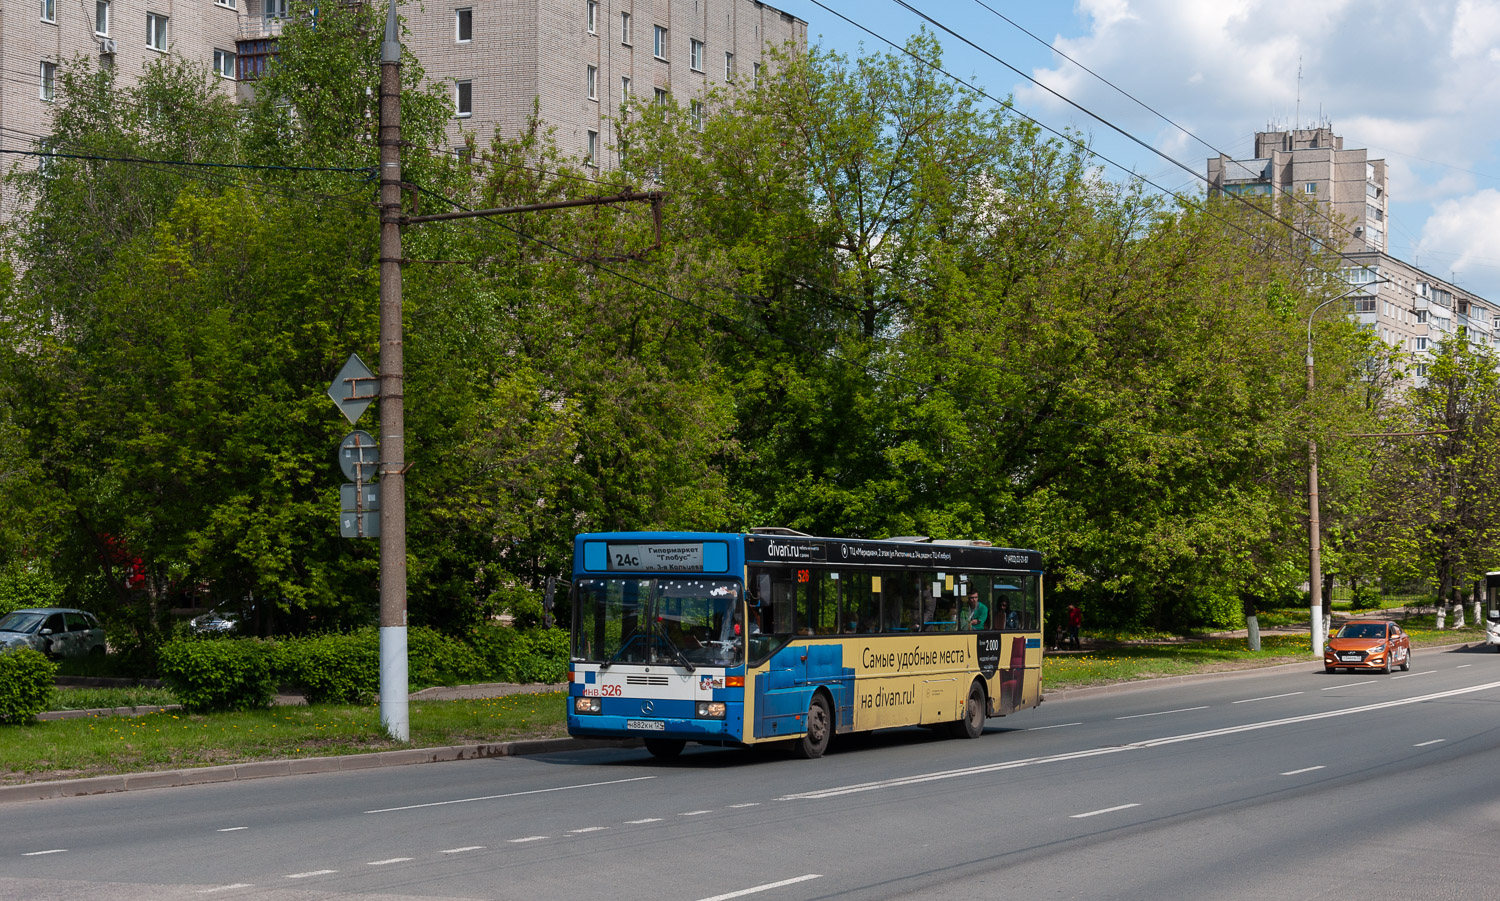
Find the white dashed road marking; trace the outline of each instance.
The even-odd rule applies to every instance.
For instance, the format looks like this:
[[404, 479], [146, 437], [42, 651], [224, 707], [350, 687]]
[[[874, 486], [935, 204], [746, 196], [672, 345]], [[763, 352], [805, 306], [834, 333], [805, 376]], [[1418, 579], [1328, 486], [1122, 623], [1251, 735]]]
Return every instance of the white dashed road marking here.
[[1373, 684], [1378, 680], [1366, 680], [1361, 682], [1347, 683], [1322, 688], [1319, 690], [1324, 691], [1369, 684]]
[[199, 890], [197, 894], [208, 894], [244, 888], [252, 887], [253, 884], [239, 883], [225, 885]]
[[1280, 775], [1287, 776], [1296, 775], [1319, 770], [1326, 768], [1325, 765], [1318, 765], [1281, 773]]
[[364, 811], [368, 814], [374, 814], [394, 812], [473, 802], [571, 790], [575, 789], [620, 784], [655, 779], [655, 776], [643, 776], [600, 782], [570, 785], [486, 796], [465, 798]]
[[627, 824], [632, 825], [646, 824], [658, 822], [661, 822], [661, 818], [647, 818], [631, 821], [627, 821]]
[[1239, 704], [1265, 700], [1284, 698], [1303, 694], [1302, 690], [1288, 693], [1233, 701], [1232, 704]]
[[1422, 747], [1444, 742], [1446, 739], [1437, 739], [1419, 743], [1414, 745], [1414, 747]]
[[1132, 808], [1140, 806], [1138, 803], [1131, 803], [1093, 811], [1073, 815], [1069, 818], [1085, 818]]
[[1148, 717], [1171, 714], [1173, 713], [1194, 711], [1204, 709], [1208, 709], [1208, 704], [1200, 706], [1133, 715], [1122, 716], [1114, 718], [1117, 720]]
[[465, 846], [456, 848], [443, 850], [439, 853], [448, 854], [453, 854], [462, 853], [470, 851], [483, 850], [486, 846]]
[[397, 863], [410, 861], [414, 859], [410, 857], [399, 857], [369, 862], [368, 862], [367, 866], [382, 866]]
[[589, 833], [607, 830], [610, 827], [604, 826], [593, 826], [570, 830], [568, 831], [572, 834], [580, 834]]
[[68, 849], [53, 849], [44, 851], [26, 852], [21, 855], [23, 856], [39, 856], [60, 853], [65, 853]]
[[539, 835], [525, 837], [509, 840], [510, 843], [525, 843], [546, 840], [549, 836]]
[[736, 891], [701, 899], [698, 901], [725, 901], [782, 887], [821, 878], [821, 874], [809, 874]]
[[247, 830], [250, 827], [240, 826], [236, 827], [229, 827], [216, 830], [221, 833], [226, 833], [230, 832]]
[[760, 802], [749, 802], [747, 803], [733, 804], [728, 806], [732, 809], [739, 809], [759, 806]]
[[679, 814], [679, 816], [694, 816], [712, 813], [712, 810], [696, 810], [694, 811], [684, 812]]
[[1081, 725], [1081, 722], [1074, 722], [1037, 727], [1030, 727], [1025, 731], [1037, 731]]
[[338, 872], [336, 869], [324, 869], [294, 874], [289, 874], [284, 878], [293, 879], [298, 879], [331, 874]]

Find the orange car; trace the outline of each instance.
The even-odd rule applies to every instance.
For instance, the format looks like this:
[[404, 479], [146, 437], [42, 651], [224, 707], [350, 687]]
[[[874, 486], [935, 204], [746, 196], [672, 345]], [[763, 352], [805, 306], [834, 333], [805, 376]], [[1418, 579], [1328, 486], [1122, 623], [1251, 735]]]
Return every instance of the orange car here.
[[1389, 674], [1396, 665], [1402, 670], [1409, 670], [1411, 651], [1409, 636], [1395, 622], [1375, 619], [1353, 619], [1344, 623], [1337, 633], [1330, 637], [1324, 649], [1325, 672], [1332, 673], [1341, 667], [1354, 671], [1360, 669], [1377, 669]]

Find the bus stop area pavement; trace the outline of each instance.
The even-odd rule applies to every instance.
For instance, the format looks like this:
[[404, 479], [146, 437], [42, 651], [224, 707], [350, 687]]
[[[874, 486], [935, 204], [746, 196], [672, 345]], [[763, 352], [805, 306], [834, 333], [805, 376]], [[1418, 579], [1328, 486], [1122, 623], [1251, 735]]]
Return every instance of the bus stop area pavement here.
[[[360, 754], [261, 761], [235, 764], [17, 784], [0, 786], [0, 803], [82, 796], [155, 788], [175, 787], [294, 775], [301, 775], [486, 758], [535, 755], [602, 748], [629, 748], [642, 746], [639, 739], [579, 739], [568, 737], [440, 747], [416, 748]], [[1322, 662], [1309, 659], [1273, 666], [1155, 678], [1044, 693], [1043, 702], [1214, 680], [1275, 673], [1306, 667], [1322, 668]], [[521, 693], [540, 693], [565, 690], [567, 684], [535, 684], [492, 683], [423, 689], [410, 695], [411, 700], [485, 698]], [[111, 710], [68, 712], [79, 716], [152, 712], [160, 708], [119, 708]], [[1461, 650], [1484, 642], [1470, 642], [1422, 649], [1427, 652]]]

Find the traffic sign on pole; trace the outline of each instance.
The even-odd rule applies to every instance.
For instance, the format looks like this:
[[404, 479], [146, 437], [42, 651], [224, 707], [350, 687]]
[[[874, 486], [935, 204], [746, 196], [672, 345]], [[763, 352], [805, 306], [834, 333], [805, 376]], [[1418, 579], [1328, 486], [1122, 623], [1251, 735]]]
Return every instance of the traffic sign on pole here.
[[371, 481], [379, 465], [378, 446], [373, 436], [362, 430], [355, 430], [348, 434], [341, 442], [338, 453], [338, 460], [345, 477], [358, 482], [366, 482]]
[[351, 354], [326, 392], [334, 400], [352, 426], [378, 397], [378, 379], [356, 354]]

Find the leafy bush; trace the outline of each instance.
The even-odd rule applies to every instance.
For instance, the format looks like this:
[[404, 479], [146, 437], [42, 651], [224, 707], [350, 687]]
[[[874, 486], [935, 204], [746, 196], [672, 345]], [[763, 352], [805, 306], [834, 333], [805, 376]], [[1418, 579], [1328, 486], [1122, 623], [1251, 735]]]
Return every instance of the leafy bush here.
[[490, 681], [490, 674], [485, 660], [477, 650], [462, 640], [427, 627], [413, 627], [408, 630], [408, 680], [413, 688]]
[[19, 608], [58, 606], [63, 598], [63, 588], [45, 568], [31, 563], [16, 561], [0, 570], [0, 616]]
[[290, 640], [282, 643], [278, 653], [279, 668], [283, 678], [303, 691], [309, 703], [335, 702], [348, 703], [362, 703], [377, 695], [379, 688], [379, 640], [377, 630], [366, 628], [350, 633], [332, 633]]
[[27, 723], [47, 708], [52, 695], [56, 666], [44, 655], [27, 647], [7, 653], [0, 653], [0, 723]]
[[272, 661], [274, 649], [268, 643], [252, 638], [231, 641], [180, 640], [169, 642], [158, 650], [160, 676], [188, 711], [195, 711], [268, 709], [276, 693], [277, 681]]
[[483, 660], [492, 681], [522, 682], [559, 682], [566, 679], [568, 655], [568, 633], [560, 629], [538, 629], [522, 630], [491, 623], [477, 627], [471, 632], [470, 641]]

